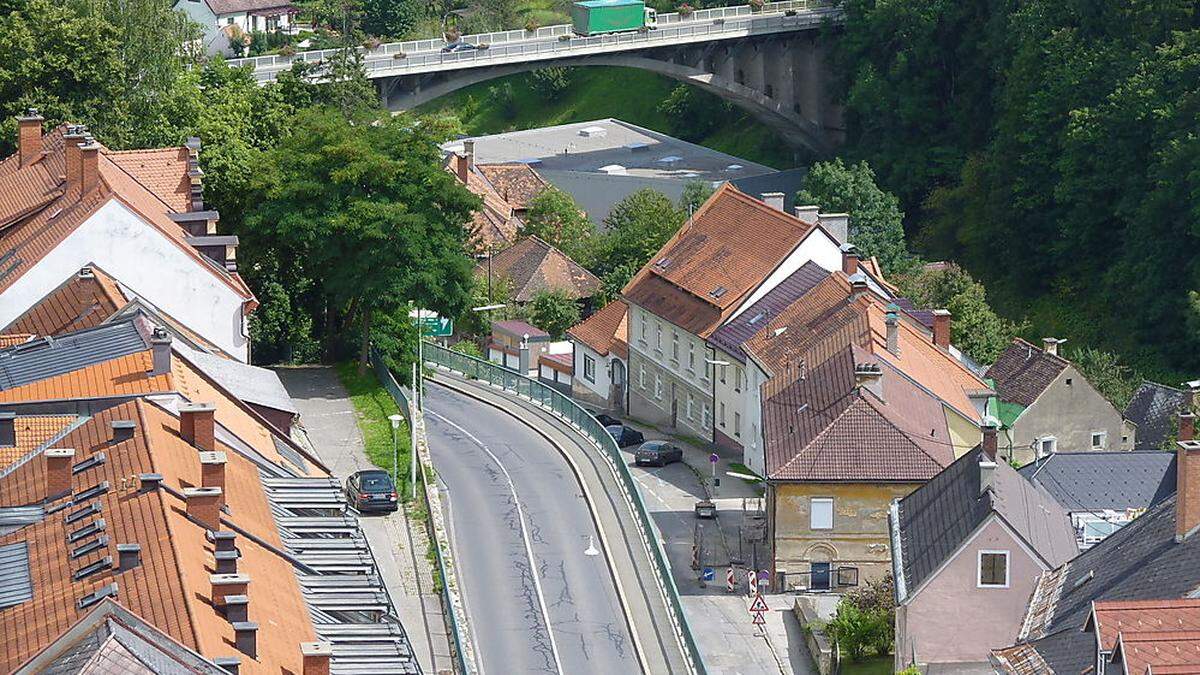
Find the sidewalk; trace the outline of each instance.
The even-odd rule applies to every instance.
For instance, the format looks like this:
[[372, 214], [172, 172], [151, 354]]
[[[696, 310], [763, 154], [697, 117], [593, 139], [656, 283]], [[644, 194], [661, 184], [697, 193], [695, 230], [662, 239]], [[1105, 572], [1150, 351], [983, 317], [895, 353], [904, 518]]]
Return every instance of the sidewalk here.
[[[369, 542], [385, 586], [423, 672], [427, 674], [450, 672], [452, 668], [450, 648], [439, 595], [433, 590], [433, 569], [425, 554], [429, 546], [426, 530], [419, 522], [411, 521], [403, 509], [392, 515], [360, 516], [360, 526]], [[315, 452], [340, 481], [358, 470], [374, 468], [365, 455], [363, 440], [355, 418], [355, 411], [333, 368], [327, 367], [277, 368], [278, 374], [301, 414], [300, 421]]]
[[[761, 530], [762, 521], [752, 517], [761, 495], [760, 486], [726, 475], [742, 457], [678, 437], [635, 421], [625, 422], [643, 433], [647, 440], [668, 440], [683, 449], [683, 463], [660, 468], [633, 466], [633, 447], [622, 450], [663, 540], [688, 620], [711, 675], [788, 674], [807, 675], [816, 671], [805, 644], [800, 624], [789, 611], [794, 598], [788, 595], [768, 596], [767, 627], [762, 632], [751, 623], [745, 576], [748, 569], [765, 567], [769, 549], [764, 542], [753, 546], [751, 533]], [[696, 519], [693, 509], [696, 500], [712, 499], [717, 506], [718, 518], [716, 522]], [[697, 557], [702, 567], [713, 567], [716, 579], [701, 586], [692, 564]], [[735, 570], [737, 593], [726, 592], [725, 575], [731, 564]], [[714, 452], [719, 456], [714, 471], [721, 484], [714, 490], [712, 482], [714, 468], [710, 458]]]

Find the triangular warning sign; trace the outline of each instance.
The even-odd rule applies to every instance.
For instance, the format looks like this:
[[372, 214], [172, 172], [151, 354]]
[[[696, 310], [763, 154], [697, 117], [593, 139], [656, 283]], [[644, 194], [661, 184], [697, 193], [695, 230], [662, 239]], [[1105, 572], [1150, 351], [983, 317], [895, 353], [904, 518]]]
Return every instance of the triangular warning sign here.
[[761, 595], [756, 595], [749, 609], [750, 612], [755, 613], [767, 612], [769, 609]]
[[764, 615], [761, 613], [755, 613], [752, 622], [753, 625], [759, 625], [757, 626], [765, 625], [766, 621]]

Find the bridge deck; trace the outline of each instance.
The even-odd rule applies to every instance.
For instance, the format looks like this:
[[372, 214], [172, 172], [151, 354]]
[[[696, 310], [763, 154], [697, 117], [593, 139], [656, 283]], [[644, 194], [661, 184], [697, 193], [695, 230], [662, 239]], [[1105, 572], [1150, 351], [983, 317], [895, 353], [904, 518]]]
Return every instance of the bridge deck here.
[[[531, 31], [519, 30], [463, 36], [463, 41], [475, 45], [487, 45], [486, 49], [449, 53], [441, 52], [446, 41], [435, 39], [388, 43], [371, 50], [359, 48], [368, 78], [379, 78], [459, 70], [521, 62], [544, 61], [740, 38], [744, 37], [815, 29], [826, 19], [838, 20], [842, 11], [827, 0], [789, 0], [767, 3], [761, 12], [752, 12], [748, 5], [694, 11], [686, 16], [676, 13], [659, 14], [657, 28], [644, 32], [627, 32], [586, 37], [575, 35], [570, 24], [550, 26]], [[337, 54], [337, 49], [299, 52], [292, 56], [275, 55], [231, 60], [230, 66], [252, 66], [257, 82], [267, 83], [297, 62], [320, 64]]]

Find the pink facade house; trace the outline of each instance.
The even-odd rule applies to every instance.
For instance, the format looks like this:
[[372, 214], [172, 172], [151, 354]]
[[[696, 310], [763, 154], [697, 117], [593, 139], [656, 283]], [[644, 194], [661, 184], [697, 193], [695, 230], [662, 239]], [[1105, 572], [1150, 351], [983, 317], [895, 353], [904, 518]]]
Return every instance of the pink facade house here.
[[891, 505], [890, 520], [897, 604], [896, 619], [896, 671], [915, 664], [934, 672], [942, 671], [991, 673], [988, 657], [992, 649], [1010, 644], [1019, 634], [1029, 598], [1040, 575], [1079, 554], [1069, 516], [1048, 492], [1024, 479], [1004, 461], [996, 461], [996, 427], [984, 425], [982, 445], [972, 449], [915, 492]]

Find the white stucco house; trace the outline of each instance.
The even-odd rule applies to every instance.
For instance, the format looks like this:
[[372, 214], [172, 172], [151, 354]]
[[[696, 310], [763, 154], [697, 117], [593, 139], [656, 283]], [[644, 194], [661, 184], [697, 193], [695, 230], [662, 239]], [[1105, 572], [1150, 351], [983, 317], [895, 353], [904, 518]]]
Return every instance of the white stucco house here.
[[174, 8], [186, 14], [203, 28], [203, 49], [207, 54], [233, 54], [230, 39], [239, 35], [247, 37], [253, 32], [287, 32], [292, 29], [294, 16], [298, 10], [296, 6], [282, 0], [176, 0]]
[[190, 332], [241, 362], [250, 360], [248, 318], [258, 302], [235, 269], [236, 238], [216, 234], [217, 212], [204, 210], [198, 163], [198, 140], [184, 147], [122, 152], [110, 151], [91, 139], [81, 127], [64, 125], [42, 135], [42, 119], [34, 111], [19, 119], [18, 152], [0, 162], [0, 333], [72, 278], [99, 270], [114, 281], [114, 292], [129, 300], [136, 298], [168, 315]]
[[572, 395], [575, 399], [596, 407], [621, 413], [628, 409], [628, 343], [628, 305], [620, 300], [615, 300], [566, 332], [574, 346], [573, 357], [574, 375]]

